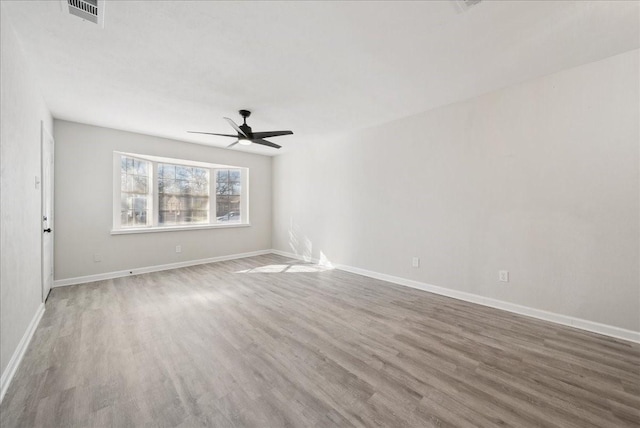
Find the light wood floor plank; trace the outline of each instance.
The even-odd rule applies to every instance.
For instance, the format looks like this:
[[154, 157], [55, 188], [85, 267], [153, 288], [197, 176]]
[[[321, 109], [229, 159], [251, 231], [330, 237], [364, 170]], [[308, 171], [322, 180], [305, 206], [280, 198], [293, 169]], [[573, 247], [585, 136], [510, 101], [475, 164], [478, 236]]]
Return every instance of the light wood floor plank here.
[[210, 426], [223, 427], [469, 427], [480, 426], [611, 427], [640, 426], [640, 345], [407, 288], [337, 270], [332, 270], [274, 255], [255, 257], [53, 289], [46, 311], [0, 408], [1, 427], [137, 427], [141, 426], [186, 427]]

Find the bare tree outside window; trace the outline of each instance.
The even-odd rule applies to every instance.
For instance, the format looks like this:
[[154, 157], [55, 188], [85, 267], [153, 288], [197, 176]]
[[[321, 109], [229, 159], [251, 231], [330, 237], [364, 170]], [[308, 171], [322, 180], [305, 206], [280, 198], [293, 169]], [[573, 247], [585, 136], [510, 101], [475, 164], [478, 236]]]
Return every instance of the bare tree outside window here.
[[241, 183], [241, 173], [240, 169], [222, 169], [216, 171], [216, 214], [218, 222], [240, 222], [241, 216], [240, 211], [242, 186]]
[[154, 156], [114, 152], [113, 233], [117, 234], [120, 229], [129, 229], [121, 233], [137, 233], [160, 230], [164, 228], [170, 230], [233, 226], [244, 224], [248, 225], [248, 202], [246, 193], [249, 170], [245, 168], [178, 159], [162, 158]]
[[150, 220], [149, 211], [149, 191], [151, 166], [150, 162], [128, 157], [122, 157], [120, 170], [121, 182], [121, 220], [121, 227], [134, 227], [147, 226]]
[[169, 164], [158, 164], [158, 183], [159, 213], [158, 224], [163, 225], [197, 224], [209, 222], [209, 170], [202, 168]]

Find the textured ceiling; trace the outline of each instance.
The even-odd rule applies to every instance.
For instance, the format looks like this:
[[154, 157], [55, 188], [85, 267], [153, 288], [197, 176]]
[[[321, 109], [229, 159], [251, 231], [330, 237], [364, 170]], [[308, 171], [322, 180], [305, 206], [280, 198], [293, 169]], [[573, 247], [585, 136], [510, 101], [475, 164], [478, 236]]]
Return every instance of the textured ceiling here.
[[[223, 147], [231, 139], [189, 135], [187, 130], [233, 133], [221, 116], [228, 116], [240, 123], [237, 109], [246, 108], [254, 111], [249, 123], [255, 131], [291, 129], [296, 135], [274, 138], [286, 151], [302, 143], [308, 136], [353, 130], [380, 124], [536, 77], [640, 47], [639, 2], [484, 1], [462, 14], [451, 1], [405, 2], [286, 2], [107, 1], [104, 29], [62, 12], [59, 1], [2, 1], [2, 12], [8, 14], [36, 74], [46, 103], [57, 118]], [[273, 155], [279, 151], [253, 146], [237, 149]]]

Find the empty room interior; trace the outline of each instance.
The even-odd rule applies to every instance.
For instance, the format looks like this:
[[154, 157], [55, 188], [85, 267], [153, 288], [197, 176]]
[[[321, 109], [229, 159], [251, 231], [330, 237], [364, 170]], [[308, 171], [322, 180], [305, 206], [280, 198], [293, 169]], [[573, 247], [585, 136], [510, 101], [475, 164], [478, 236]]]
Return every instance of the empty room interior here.
[[0, 301], [0, 427], [26, 427], [627, 427], [640, 427], [640, 1], [228, 1], [1, 0]]

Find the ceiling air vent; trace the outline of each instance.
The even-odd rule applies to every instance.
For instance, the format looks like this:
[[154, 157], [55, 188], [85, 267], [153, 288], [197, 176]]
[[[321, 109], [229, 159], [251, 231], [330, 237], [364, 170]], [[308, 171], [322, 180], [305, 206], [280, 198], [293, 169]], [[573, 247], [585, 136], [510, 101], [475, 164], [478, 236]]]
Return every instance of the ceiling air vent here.
[[104, 0], [61, 0], [62, 10], [78, 17], [82, 19], [99, 25], [104, 28]]

